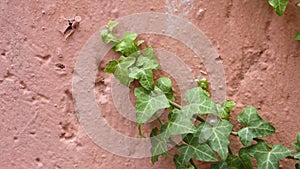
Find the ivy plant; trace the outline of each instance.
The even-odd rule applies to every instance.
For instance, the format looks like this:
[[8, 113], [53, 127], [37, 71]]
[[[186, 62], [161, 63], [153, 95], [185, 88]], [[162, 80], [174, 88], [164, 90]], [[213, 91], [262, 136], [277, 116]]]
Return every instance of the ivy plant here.
[[[269, 3], [274, 9], [277, 14], [277, 15], [282, 16], [284, 14], [286, 7], [288, 3], [288, 0], [268, 0]], [[300, 32], [298, 32], [295, 37], [294, 39], [296, 40], [300, 40]], [[300, 7], [300, 2], [299, 3], [298, 1], [297, 6]]]
[[[198, 86], [189, 90], [185, 93], [186, 105], [178, 105], [173, 94], [171, 78], [162, 77], [155, 81], [153, 78], [153, 70], [160, 70], [159, 61], [155, 58], [153, 49], [150, 45], [142, 51], [140, 46], [144, 41], [137, 41], [138, 34], [131, 32], [126, 32], [122, 39], [118, 39], [113, 33], [113, 29], [117, 26], [117, 22], [111, 21], [107, 24], [107, 29], [100, 31], [102, 39], [105, 44], [112, 43], [112, 50], [121, 54], [118, 60], [112, 60], [106, 65], [105, 72], [113, 74], [116, 79], [123, 85], [128, 86], [135, 80], [140, 83], [140, 87], [134, 87], [134, 93], [136, 100], [136, 120], [139, 132], [141, 137], [145, 137], [141, 129], [142, 125], [152, 118], [156, 118], [160, 125], [152, 129], [150, 136], [151, 143], [152, 163], [158, 162], [160, 156], [168, 156], [168, 146], [172, 145], [178, 150], [178, 154], [174, 155], [173, 159], [177, 169], [196, 169], [195, 160], [207, 162], [213, 162], [210, 169], [225, 169], [229, 168], [240, 169], [253, 169], [252, 158], [256, 159], [258, 168], [261, 169], [275, 169], [279, 167], [279, 161], [285, 158], [296, 160], [300, 160], [300, 132], [297, 136], [297, 140], [293, 145], [296, 150], [277, 144], [271, 146], [261, 138], [275, 133], [275, 129], [272, 124], [264, 120], [258, 113], [257, 109], [251, 106], [246, 107], [238, 116], [238, 121], [243, 127], [237, 131], [233, 131], [233, 125], [230, 121], [230, 113], [235, 104], [234, 102], [225, 100], [222, 104], [215, 103], [210, 99], [209, 84], [205, 78], [196, 81]], [[239, 149], [237, 154], [232, 153], [229, 147], [230, 143], [229, 135], [239, 137], [243, 147]], [[168, 119], [164, 120], [156, 116], [156, 112], [163, 109], [167, 109]], [[182, 137], [181, 142], [177, 143], [172, 139]], [[279, 0], [273, 2], [274, 5], [279, 2]], [[295, 167], [299, 169], [299, 162]], [[278, 8], [283, 8], [280, 4]]]

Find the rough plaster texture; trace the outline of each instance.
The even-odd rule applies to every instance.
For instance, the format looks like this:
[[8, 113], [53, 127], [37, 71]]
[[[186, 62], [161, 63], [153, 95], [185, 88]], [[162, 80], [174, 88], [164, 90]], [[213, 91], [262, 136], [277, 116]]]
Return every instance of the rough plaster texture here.
[[[122, 1], [101, 1], [95, 2], [83, 0], [76, 0], [71, 2], [38, 0], [34, 1], [14, 1], [2, 0], [0, 4], [1, 9], [0, 69], [0, 168], [101, 168], [105, 169], [138, 168], [174, 168], [171, 157], [160, 158], [158, 164], [152, 165], [149, 158], [141, 159], [130, 159], [114, 155], [100, 148], [89, 139], [78, 122], [72, 100], [72, 74], [77, 57], [81, 48], [90, 36], [97, 31], [111, 19], [140, 12], [173, 12], [166, 5], [166, 1]], [[294, 35], [300, 28], [300, 10], [295, 6], [296, 0], [291, 0], [288, 5], [284, 16], [278, 17], [265, 0], [232, 0], [214, 1], [205, 0], [193, 2], [194, 8], [185, 15], [174, 9], [173, 14], [180, 15], [191, 22], [204, 32], [212, 42], [219, 53], [225, 69], [227, 84], [227, 98], [237, 102], [237, 106], [234, 110], [232, 119], [236, 122], [236, 115], [247, 105], [252, 105], [258, 108], [263, 118], [272, 122], [277, 129], [276, 134], [268, 137], [271, 143], [281, 143], [286, 146], [291, 147], [290, 143], [294, 141], [296, 133], [300, 131], [299, 119], [300, 96], [299, 92], [300, 80], [300, 43], [293, 40]], [[66, 41], [60, 32], [68, 25], [63, 17], [72, 18], [75, 14], [81, 15], [82, 21], [78, 30]], [[121, 124], [120, 131], [136, 136], [136, 125], [121, 118], [117, 114], [113, 115], [108, 114], [111, 125], [117, 128]], [[294, 164], [291, 160], [281, 161], [281, 168], [292, 168]], [[179, 51], [179, 55], [194, 69], [193, 62]], [[110, 85], [110, 77], [104, 78], [104, 87]], [[234, 143], [231, 147], [241, 146], [236, 139], [232, 138]], [[99, 103], [108, 101], [99, 95]], [[208, 168], [208, 165], [199, 164], [199, 168]], [[206, 10], [203, 14], [200, 9]], [[177, 153], [171, 150], [170, 154]], [[101, 108], [110, 110], [109, 107]], [[235, 125], [235, 130], [240, 127]]]

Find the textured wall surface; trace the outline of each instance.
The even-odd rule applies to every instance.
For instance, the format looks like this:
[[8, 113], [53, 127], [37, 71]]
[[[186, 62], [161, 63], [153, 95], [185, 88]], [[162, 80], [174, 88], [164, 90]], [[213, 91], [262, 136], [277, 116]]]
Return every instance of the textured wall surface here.
[[[174, 168], [172, 157], [161, 158], [157, 164], [152, 165], [150, 158], [134, 159], [122, 157], [112, 154], [96, 145], [86, 134], [80, 125], [75, 112], [72, 97], [72, 75], [77, 57], [80, 50], [91, 35], [97, 31], [109, 21], [124, 16], [141, 12], [166, 12], [180, 16], [191, 22], [204, 32], [220, 55], [226, 73], [227, 91], [228, 99], [234, 100], [237, 104], [232, 116], [233, 122], [237, 121], [235, 116], [247, 105], [252, 105], [258, 108], [263, 118], [271, 122], [277, 130], [275, 135], [268, 137], [271, 143], [280, 143], [291, 148], [290, 143], [295, 141], [295, 134], [300, 131], [299, 121], [300, 93], [300, 43], [293, 40], [296, 32], [300, 30], [300, 9], [295, 6], [296, 0], [291, 0], [283, 17], [278, 17], [265, 0], [205, 0], [190, 2], [193, 7], [187, 10], [178, 9], [170, 4], [171, 0], [163, 1], [152, 0], [144, 1], [123, 0], [117, 1], [99, 1], [79, 0], [71, 1], [30, 0], [16, 1], [2, 0], [0, 4], [0, 53], [0, 151], [0, 168], [101, 168], [105, 169], [138, 168], [157, 169]], [[107, 117], [111, 125], [128, 134], [136, 135], [136, 128], [135, 124], [119, 117], [118, 114], [109, 114], [110, 107], [101, 108], [108, 110]], [[81, 16], [80, 27], [66, 41], [62, 32], [68, 24], [64, 19], [73, 17], [77, 14]], [[281, 168], [291, 168], [295, 164], [291, 161], [286, 160], [281, 162]], [[193, 68], [193, 62], [179, 50], [178, 55]], [[111, 81], [110, 76], [104, 75], [102, 88], [109, 86]], [[98, 96], [100, 105], [108, 101], [105, 96]], [[231, 147], [242, 146], [233, 137], [234, 143]], [[208, 168], [208, 166], [199, 164], [199, 168]], [[241, 126], [235, 125], [235, 130]], [[171, 150], [170, 154], [177, 153]], [[155, 46], [155, 41], [150, 42]]]

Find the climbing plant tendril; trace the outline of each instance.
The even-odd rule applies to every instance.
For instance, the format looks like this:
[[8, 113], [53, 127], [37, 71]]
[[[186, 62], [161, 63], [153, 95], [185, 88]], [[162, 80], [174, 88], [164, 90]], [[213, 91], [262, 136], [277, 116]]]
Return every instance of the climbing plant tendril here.
[[[135, 80], [139, 82], [141, 87], [134, 88], [134, 94], [136, 98], [136, 120], [141, 138], [145, 137], [141, 129], [142, 125], [152, 118], [156, 118], [160, 122], [160, 126], [153, 129], [150, 135], [151, 143], [152, 163], [157, 162], [160, 156], [168, 156], [168, 144], [175, 144], [174, 137], [181, 137], [182, 141], [175, 146], [179, 153], [173, 157], [177, 169], [197, 169], [194, 160], [209, 162], [213, 162], [210, 169], [225, 169], [229, 168], [240, 169], [252, 169], [253, 167], [251, 158], [256, 158], [258, 169], [277, 169], [279, 166], [279, 161], [285, 158], [296, 160], [300, 160], [300, 132], [297, 136], [297, 142], [293, 143], [295, 151], [291, 149], [278, 144], [271, 146], [261, 138], [275, 133], [275, 129], [272, 124], [262, 119], [255, 108], [251, 106], [246, 107], [238, 117], [238, 122], [244, 127], [238, 131], [232, 131], [233, 126], [230, 121], [230, 113], [235, 104], [233, 101], [225, 101], [221, 104], [217, 104], [210, 99], [209, 84], [205, 78], [197, 80], [198, 86], [187, 91], [185, 97], [187, 104], [182, 106], [177, 104], [173, 94], [172, 85], [172, 81], [166, 77], [162, 77], [155, 81], [153, 78], [153, 70], [160, 70], [159, 61], [155, 58], [153, 48], [149, 45], [144, 51], [140, 50], [140, 46], [144, 41], [136, 41], [138, 34], [131, 32], [126, 32], [121, 40], [113, 34], [113, 30], [119, 23], [111, 21], [107, 24], [107, 29], [100, 31], [102, 39], [105, 44], [112, 43], [112, 49], [121, 54], [118, 60], [112, 60], [106, 65], [105, 72], [113, 74], [116, 79], [123, 85], [128, 86]], [[230, 142], [229, 135], [239, 137], [243, 147], [234, 155], [229, 148]], [[168, 119], [164, 121], [156, 116], [157, 110], [168, 109]], [[205, 121], [209, 115], [216, 116], [218, 120]], [[298, 161], [295, 167], [299, 169], [300, 165]], [[275, 7], [277, 1], [272, 1]]]

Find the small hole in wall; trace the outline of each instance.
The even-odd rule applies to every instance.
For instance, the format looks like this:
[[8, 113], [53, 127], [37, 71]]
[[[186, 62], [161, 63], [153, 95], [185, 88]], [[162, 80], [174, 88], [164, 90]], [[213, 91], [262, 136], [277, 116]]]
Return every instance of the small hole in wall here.
[[36, 158], [35, 161], [40, 162], [40, 158]]

